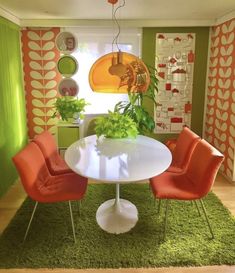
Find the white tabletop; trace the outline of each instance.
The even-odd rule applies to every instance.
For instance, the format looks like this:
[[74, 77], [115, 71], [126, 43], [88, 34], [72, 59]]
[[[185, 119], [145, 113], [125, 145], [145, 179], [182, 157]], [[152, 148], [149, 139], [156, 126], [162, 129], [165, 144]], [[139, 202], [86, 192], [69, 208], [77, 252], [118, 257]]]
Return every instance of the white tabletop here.
[[171, 162], [172, 158], [171, 153], [165, 145], [155, 139], [140, 135], [135, 139], [113, 139], [101, 137], [97, 139], [96, 134], [79, 140], [71, 145], [65, 152], [65, 161], [71, 169], [82, 176], [105, 182], [114, 183], [120, 182], [120, 183], [137, 181], [147, 179], [157, 175], [167, 169]]

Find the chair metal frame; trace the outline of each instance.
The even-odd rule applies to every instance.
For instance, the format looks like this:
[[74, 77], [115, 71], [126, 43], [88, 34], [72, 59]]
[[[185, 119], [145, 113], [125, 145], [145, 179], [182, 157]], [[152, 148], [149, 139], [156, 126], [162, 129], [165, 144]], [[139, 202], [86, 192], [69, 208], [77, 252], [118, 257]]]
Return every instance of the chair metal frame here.
[[[39, 203], [40, 202], [36, 201], [30, 218], [24, 237], [23, 242], [24, 243], [27, 237], [32, 221], [34, 217], [35, 212]], [[71, 201], [68, 201], [70, 214], [72, 228], [74, 240], [74, 243], [76, 243], [76, 237], [74, 223], [73, 213], [72, 210]], [[79, 200], [79, 215], [81, 215], [81, 210], [80, 212], [81, 204], [81, 200]]]
[[[201, 205], [203, 213], [206, 219], [207, 224], [211, 235], [211, 239], [213, 239], [215, 238], [214, 233], [212, 229], [211, 225], [209, 221], [208, 214], [206, 210], [205, 205], [202, 199], [197, 199], [199, 200], [193, 200], [193, 203], [195, 203], [199, 216], [201, 216], [201, 215], [197, 201], [199, 201]], [[163, 239], [165, 242], [166, 236], [167, 227], [168, 217], [169, 210], [170, 204], [170, 200], [172, 199], [159, 199], [158, 197], [158, 208], [157, 213], [160, 214], [161, 205], [161, 201], [164, 200], [166, 200], [165, 216], [164, 223], [164, 232]], [[155, 198], [154, 198], [155, 200], [157, 199]], [[183, 200], [178, 200], [181, 201]]]

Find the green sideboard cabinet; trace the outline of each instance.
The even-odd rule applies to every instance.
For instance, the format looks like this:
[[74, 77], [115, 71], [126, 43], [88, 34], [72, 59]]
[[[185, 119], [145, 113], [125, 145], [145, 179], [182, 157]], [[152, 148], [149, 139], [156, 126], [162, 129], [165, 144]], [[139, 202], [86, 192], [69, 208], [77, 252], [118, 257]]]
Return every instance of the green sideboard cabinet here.
[[71, 123], [59, 122], [57, 125], [57, 140], [58, 148], [60, 153], [64, 150], [66, 150], [69, 146], [80, 138], [79, 128], [79, 124]]

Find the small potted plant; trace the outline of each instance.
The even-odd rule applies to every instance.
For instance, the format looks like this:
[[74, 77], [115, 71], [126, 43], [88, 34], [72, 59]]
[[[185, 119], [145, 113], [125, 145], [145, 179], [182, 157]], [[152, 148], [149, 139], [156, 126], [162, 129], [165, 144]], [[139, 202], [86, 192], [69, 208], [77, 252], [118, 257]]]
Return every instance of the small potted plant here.
[[108, 115], [96, 118], [95, 124], [95, 131], [97, 136], [99, 137], [103, 135], [104, 137], [109, 138], [134, 138], [137, 136], [138, 132], [136, 123], [128, 116], [127, 115], [123, 115], [117, 112], [113, 112], [109, 111]]
[[58, 97], [54, 105], [55, 107], [55, 111], [52, 117], [57, 117], [55, 116], [60, 115], [61, 119], [64, 121], [68, 121], [73, 120], [73, 121], [84, 118], [83, 117], [86, 105], [88, 105], [85, 100], [84, 98], [79, 99], [75, 97], [69, 96], [64, 96], [62, 97]]

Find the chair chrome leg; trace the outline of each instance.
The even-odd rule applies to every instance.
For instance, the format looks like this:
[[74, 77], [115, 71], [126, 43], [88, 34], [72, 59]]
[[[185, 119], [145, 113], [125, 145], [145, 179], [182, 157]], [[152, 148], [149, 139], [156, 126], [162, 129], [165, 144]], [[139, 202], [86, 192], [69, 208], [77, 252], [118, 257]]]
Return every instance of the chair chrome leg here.
[[199, 216], [201, 216], [201, 215], [197, 202], [197, 200], [192, 201], [195, 203]]
[[200, 202], [205, 216], [209, 229], [212, 236], [212, 240], [213, 239], [215, 238], [210, 224], [207, 214], [204, 204], [203, 200], [201, 199], [199, 199]]
[[31, 223], [33, 219], [35, 213], [38, 203], [36, 200], [33, 210], [33, 211], [31, 215], [31, 217], [28, 225], [24, 236], [23, 243], [24, 243], [28, 234], [29, 229], [31, 225]]
[[168, 207], [170, 203], [170, 201], [168, 198], [166, 201], [166, 208], [165, 215], [164, 230], [164, 240], [165, 242], [166, 235], [167, 221], [168, 211]]
[[76, 244], [76, 239], [75, 232], [74, 223], [72, 211], [71, 205], [71, 201], [69, 201], [69, 206], [71, 221], [73, 233], [74, 241]]

